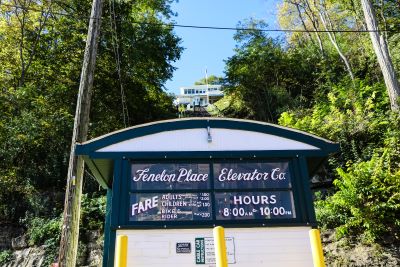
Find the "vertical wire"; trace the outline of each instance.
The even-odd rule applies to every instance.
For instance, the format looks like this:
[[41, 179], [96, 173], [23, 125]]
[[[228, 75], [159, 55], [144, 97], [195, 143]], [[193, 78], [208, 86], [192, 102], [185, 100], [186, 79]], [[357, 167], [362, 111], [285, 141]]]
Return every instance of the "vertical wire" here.
[[125, 93], [122, 81], [121, 68], [121, 59], [119, 51], [119, 42], [116, 23], [115, 6], [115, 1], [113, 0], [109, 0], [110, 20], [110, 22], [112, 30], [111, 32], [112, 36], [112, 41], [114, 54], [116, 62], [116, 66], [120, 87], [121, 100], [122, 108], [122, 112], [123, 116], [124, 126], [127, 127], [129, 123], [129, 116], [126, 99]]

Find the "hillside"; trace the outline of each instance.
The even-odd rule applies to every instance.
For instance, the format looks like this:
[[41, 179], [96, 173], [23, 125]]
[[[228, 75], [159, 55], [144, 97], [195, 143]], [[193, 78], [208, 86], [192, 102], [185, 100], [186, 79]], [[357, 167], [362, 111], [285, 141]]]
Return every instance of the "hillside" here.
[[[398, 1], [342, 0], [319, 1], [297, 0], [280, 2], [278, 20], [285, 35], [273, 35], [264, 21], [251, 18], [242, 22], [234, 37], [237, 44], [232, 56], [226, 59], [224, 77], [218, 78], [218, 83], [224, 84], [225, 96], [207, 111], [187, 112], [186, 116], [218, 116], [259, 120], [301, 130], [340, 143], [340, 151], [321, 167], [311, 181], [319, 225], [322, 229], [328, 266], [400, 266], [400, 115], [399, 111], [400, 39], [400, 8]], [[0, 213], [0, 266], [21, 266], [23, 261], [30, 261], [30, 266], [48, 266], [57, 260], [69, 155], [77, 93], [91, 1], [1, 1], [0, 6]], [[174, 13], [168, 0], [117, 1], [114, 8], [118, 15], [114, 25], [104, 23], [100, 38], [90, 116], [89, 139], [126, 127], [179, 116], [172, 97], [164, 89], [164, 84], [172, 77], [175, 66], [183, 51], [182, 41], [168, 22]], [[105, 211], [106, 191], [100, 188], [90, 172], [86, 170], [84, 178], [79, 250], [81, 265], [97, 264], [100, 258]], [[111, 10], [107, 1], [103, 16], [109, 19]], [[370, 12], [363, 12], [371, 6]]]

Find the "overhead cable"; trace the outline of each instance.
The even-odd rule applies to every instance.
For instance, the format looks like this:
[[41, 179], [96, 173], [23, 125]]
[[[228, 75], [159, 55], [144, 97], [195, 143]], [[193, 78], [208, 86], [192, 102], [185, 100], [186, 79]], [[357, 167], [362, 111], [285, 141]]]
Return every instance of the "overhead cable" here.
[[[342, 29], [320, 30], [291, 29], [272, 29], [256, 28], [234, 27], [207, 26], [195, 25], [187, 25], [172, 23], [158, 23], [138, 21], [129, 21], [134, 24], [145, 25], [164, 26], [178, 28], [205, 29], [203, 30], [218, 30], [241, 31], [248, 31], [271, 32], [299, 33], [358, 33], [381, 32], [385, 32], [398, 33], [398, 30], [364, 30]], [[0, 3], [0, 6], [13, 7], [18, 9], [27, 10], [35, 12], [43, 12], [43, 10], [27, 7], [2, 3]], [[58, 15], [76, 18], [91, 19], [97, 19], [89, 16], [78, 16], [70, 14], [59, 12], [52, 12], [53, 14]]]

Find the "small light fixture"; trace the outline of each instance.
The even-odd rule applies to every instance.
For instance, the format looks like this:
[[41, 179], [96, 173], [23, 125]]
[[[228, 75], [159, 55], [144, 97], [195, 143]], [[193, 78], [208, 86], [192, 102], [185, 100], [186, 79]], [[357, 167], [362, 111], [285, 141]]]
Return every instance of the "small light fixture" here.
[[212, 141], [211, 133], [210, 128], [210, 126], [207, 127], [208, 138], [207, 139], [210, 144]]

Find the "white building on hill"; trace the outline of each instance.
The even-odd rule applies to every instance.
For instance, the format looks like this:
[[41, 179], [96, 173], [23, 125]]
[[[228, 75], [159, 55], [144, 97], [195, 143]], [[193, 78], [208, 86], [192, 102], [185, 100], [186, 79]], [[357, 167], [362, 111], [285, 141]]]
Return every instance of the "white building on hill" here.
[[195, 85], [191, 86], [185, 87], [180, 87], [180, 94], [176, 96], [176, 101], [175, 101], [177, 105], [203, 106], [207, 106], [210, 104], [212, 104], [224, 96], [221, 85]]

